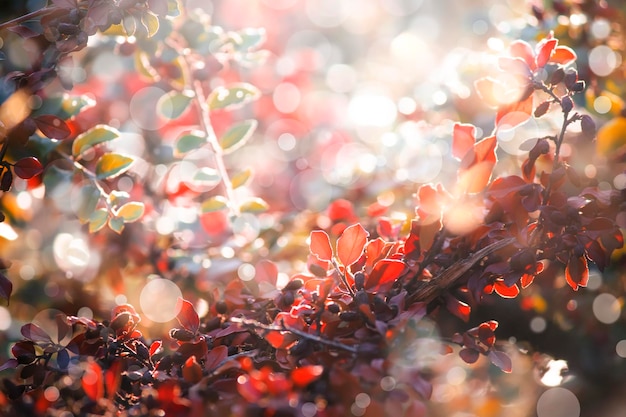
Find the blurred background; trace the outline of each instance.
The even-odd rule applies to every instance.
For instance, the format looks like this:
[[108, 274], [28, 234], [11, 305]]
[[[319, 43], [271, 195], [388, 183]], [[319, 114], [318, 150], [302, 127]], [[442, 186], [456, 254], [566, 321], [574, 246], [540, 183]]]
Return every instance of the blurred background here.
[[[570, 163], [605, 188], [626, 189], [623, 160], [616, 157], [626, 142], [626, 135], [616, 122], [625, 120], [624, 1], [574, 0], [465, 0], [181, 0], [190, 21], [206, 19], [230, 31], [264, 27], [266, 38], [261, 65], [226, 67], [211, 80], [213, 87], [234, 79], [247, 81], [261, 89], [261, 99], [237, 115], [259, 120], [257, 132], [244, 150], [228, 156], [227, 166], [255, 173], [249, 186], [236, 190], [241, 196], [260, 195], [270, 204], [270, 211], [262, 216], [240, 217], [233, 226], [234, 236], [222, 239], [197, 211], [197, 193], [183, 188], [185, 163], [196, 164], [204, 155], [194, 155], [181, 162], [173, 156], [173, 142], [181, 127], [175, 123], [147, 123], [141, 113], [154, 98], [134, 69], [135, 57], [123, 50], [130, 43], [121, 37], [95, 37], [88, 48], [62, 64], [61, 77], [74, 86], [72, 92], [97, 102], [81, 119], [86, 126], [98, 119], [125, 132], [113, 147], [141, 158], [131, 176], [122, 176], [115, 185], [149, 206], [143, 225], [132, 225], [120, 236], [109, 233], [89, 235], [75, 218], [75, 210], [69, 202], [80, 184], [44, 196], [44, 190], [18, 181], [12, 193], [3, 195], [1, 204], [9, 219], [0, 225], [0, 256], [13, 262], [7, 273], [16, 288], [10, 305], [0, 307], [0, 362], [5, 361], [22, 325], [38, 316], [43, 323], [52, 311], [105, 318], [113, 305], [129, 302], [142, 307], [144, 334], [156, 337], [167, 327], [148, 303], [157, 294], [170, 306], [180, 294], [207, 308], [216, 285], [243, 274], [253, 252], [276, 262], [283, 280], [306, 265], [306, 238], [311, 227], [328, 227], [332, 220], [326, 208], [338, 198], [350, 201], [357, 217], [368, 216], [367, 208], [376, 203], [384, 208], [391, 221], [400, 224], [414, 216], [415, 192], [421, 183], [453, 184], [458, 164], [450, 155], [452, 125], [458, 121], [477, 125], [479, 138], [491, 133], [495, 113], [478, 99], [472, 83], [492, 72], [497, 58], [515, 38], [534, 44], [553, 30], [560, 43], [576, 50], [579, 75], [587, 82], [587, 91], [576, 98], [580, 111], [592, 115], [600, 128], [597, 143], [578, 143], [575, 130], [563, 155], [574, 154]], [[515, 361], [513, 374], [504, 374], [483, 360], [469, 367], [454, 355], [431, 359], [429, 339], [403, 342], [400, 356], [415, 352], [434, 373], [434, 393], [430, 404], [432, 416], [473, 417], [516, 417], [623, 416], [626, 405], [626, 319], [623, 311], [625, 274], [623, 259], [604, 272], [592, 271], [588, 288], [572, 293], [558, 269], [551, 269], [513, 301], [488, 297], [468, 325], [450, 319], [432, 327], [433, 340], [495, 317], [500, 323], [497, 335]], [[515, 173], [525, 158], [519, 144], [561, 125], [559, 112], [525, 123], [512, 138], [500, 139], [498, 173]], [[4, 71], [27, 66], [36, 46], [9, 38], [3, 40]], [[0, 20], [5, 21], [43, 6], [42, 1], [0, 2]], [[218, 134], [232, 123], [232, 114], [218, 114], [212, 120]], [[49, 87], [49, 95], [64, 91], [58, 82]], [[155, 273], [168, 281], [155, 286]]]

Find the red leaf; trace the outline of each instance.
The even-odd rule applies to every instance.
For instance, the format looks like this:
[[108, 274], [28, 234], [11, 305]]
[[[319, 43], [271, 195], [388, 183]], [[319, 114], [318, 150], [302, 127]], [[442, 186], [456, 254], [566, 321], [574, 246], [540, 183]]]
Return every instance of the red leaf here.
[[577, 291], [579, 287], [586, 287], [588, 282], [589, 274], [587, 261], [585, 256], [583, 255], [579, 257], [572, 254], [565, 269], [565, 275], [567, 282], [572, 288], [573, 290]]
[[0, 273], [0, 298], [5, 299], [6, 299], [8, 302], [12, 293], [13, 287], [12, 283], [4, 274]]
[[418, 259], [421, 253], [420, 238], [421, 225], [414, 219], [411, 223], [411, 228], [410, 233], [406, 240], [404, 244], [404, 254], [409, 258], [416, 260]]
[[43, 171], [43, 166], [37, 158], [33, 157], [26, 157], [17, 161], [14, 165], [14, 171], [17, 176], [23, 179], [29, 179], [39, 174]]
[[384, 256], [383, 252], [386, 247], [386, 242], [380, 237], [375, 239], [368, 242], [365, 248], [366, 260], [366, 267], [373, 267], [374, 263]]
[[492, 363], [502, 370], [503, 372], [510, 373], [512, 370], [512, 362], [510, 358], [505, 352], [493, 350], [489, 352], [488, 356]]
[[328, 261], [332, 260], [333, 253], [328, 234], [324, 231], [320, 230], [315, 230], [310, 233], [310, 252], [316, 256], [320, 260], [324, 261]]
[[101, 367], [94, 361], [87, 362], [85, 372], [81, 379], [82, 387], [86, 394], [91, 400], [96, 401], [104, 397], [104, 393], [103, 372]]
[[533, 110], [533, 98], [531, 94], [527, 99], [517, 102], [499, 107], [496, 116], [495, 125], [499, 128], [510, 129], [523, 123], [531, 117]]
[[176, 309], [180, 308], [177, 318], [181, 326], [185, 329], [195, 334], [198, 330], [200, 322], [199, 317], [193, 306], [190, 302], [179, 297]]
[[182, 369], [182, 374], [184, 379], [188, 382], [195, 384], [199, 382], [202, 378], [202, 368], [198, 362], [197, 363], [196, 357], [192, 355], [186, 360], [184, 365]]
[[111, 401], [115, 396], [121, 383], [123, 362], [120, 360], [115, 360], [111, 365], [109, 369], [105, 372], [104, 377], [104, 382], [106, 389], [107, 399], [108, 397]]
[[469, 348], [464, 348], [459, 351], [459, 355], [463, 361], [464, 361], [469, 364], [475, 363], [478, 359], [480, 355], [479, 356], [479, 352], [473, 349]]
[[538, 52], [536, 57], [536, 61], [537, 67], [541, 68], [545, 66], [549, 62], [553, 52], [558, 42], [558, 39], [551, 39], [545, 40], [545, 39], [538, 44]]
[[65, 121], [56, 116], [52, 115], [42, 115], [35, 118], [34, 119], [38, 129], [47, 137], [51, 139], [63, 139], [67, 138], [71, 134], [71, 130]]
[[349, 201], [344, 199], [340, 199], [331, 203], [328, 208], [328, 216], [332, 222], [345, 221], [350, 221], [355, 218], [354, 205]]
[[156, 340], [150, 345], [149, 352], [150, 356], [152, 356], [159, 351], [162, 347], [162, 341], [160, 340]]
[[515, 284], [509, 287], [503, 281], [497, 280], [499, 281], [494, 282], [494, 289], [497, 294], [504, 298], [514, 298], [518, 295], [520, 291], [517, 285]]
[[365, 289], [369, 291], [377, 291], [375, 292], [385, 291], [391, 288], [396, 279], [405, 271], [405, 263], [397, 260], [384, 259], [377, 262], [370, 273], [367, 277], [364, 286]]
[[367, 242], [368, 232], [358, 223], [351, 226], [347, 227], [337, 241], [337, 255], [344, 266], [348, 266], [356, 262], [360, 257]]
[[467, 304], [461, 301], [450, 295], [445, 294], [445, 297], [447, 310], [467, 323], [469, 320], [471, 311], [471, 307]]
[[300, 387], [304, 387], [308, 385], [317, 379], [322, 375], [324, 368], [319, 365], [309, 365], [294, 369], [291, 373], [291, 380], [296, 386]]
[[456, 123], [453, 130], [452, 149], [452, 154], [456, 159], [461, 160], [473, 146], [475, 142], [475, 136], [476, 128], [470, 124], [466, 124]]
[[554, 51], [550, 60], [550, 62], [565, 65], [569, 64], [573, 62], [577, 59], [577, 55], [571, 48], [564, 46], [558, 46]]
[[208, 353], [205, 363], [205, 368], [210, 371], [212, 371], [218, 367], [228, 356], [228, 349], [225, 345], [221, 345], [214, 348]]
[[254, 277], [256, 282], [267, 282], [275, 286], [278, 273], [278, 268], [274, 262], [264, 259], [263, 259], [256, 263], [255, 268], [255, 275]]

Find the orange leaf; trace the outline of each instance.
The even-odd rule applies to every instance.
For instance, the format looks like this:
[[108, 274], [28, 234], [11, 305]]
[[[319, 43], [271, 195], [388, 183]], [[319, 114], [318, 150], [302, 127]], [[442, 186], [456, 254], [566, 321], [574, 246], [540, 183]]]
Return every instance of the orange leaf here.
[[366, 243], [367, 243], [367, 238], [370, 234], [358, 223], [351, 226], [347, 227], [337, 241], [337, 255], [344, 266], [348, 266], [356, 262], [360, 258]]
[[123, 363], [119, 360], [115, 360], [105, 374], [105, 384], [107, 393], [107, 397], [111, 400], [115, 397], [115, 393], [116, 394], [121, 382], [122, 370]]
[[384, 259], [377, 262], [367, 278], [365, 284], [365, 289], [377, 291], [385, 291], [391, 288], [396, 279], [404, 272], [405, 266], [404, 262], [388, 259]]
[[474, 86], [479, 96], [486, 105], [492, 108], [497, 108], [502, 104], [497, 98], [503, 96], [505, 89], [503, 85], [498, 81], [493, 78], [489, 77], [485, 77], [475, 81]]
[[452, 153], [456, 159], [461, 160], [467, 153], [471, 149], [475, 142], [475, 135], [476, 129], [472, 124], [467, 124], [455, 123], [453, 130]]
[[503, 281], [498, 280], [494, 284], [494, 289], [497, 294], [504, 298], [515, 298], [520, 292], [518, 287], [515, 283], [512, 287], [507, 287]]
[[333, 258], [333, 253], [328, 234], [324, 231], [320, 230], [315, 230], [310, 233], [310, 252], [316, 256], [320, 260], [325, 261], [329, 261]]
[[560, 46], [554, 49], [551, 59], [550, 57], [550, 62], [565, 65], [569, 64], [573, 62], [577, 59], [577, 55], [571, 48], [564, 46]]
[[188, 382], [195, 384], [199, 382], [202, 378], [202, 369], [201, 365], [197, 361], [195, 355], [191, 355], [186, 361], [182, 369], [182, 374], [184, 379]]

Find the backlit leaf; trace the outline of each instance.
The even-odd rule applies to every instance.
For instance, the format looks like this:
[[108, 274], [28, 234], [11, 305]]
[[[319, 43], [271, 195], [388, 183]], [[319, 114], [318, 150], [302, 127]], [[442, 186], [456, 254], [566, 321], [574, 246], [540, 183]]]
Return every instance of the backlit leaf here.
[[118, 130], [110, 126], [99, 124], [77, 136], [72, 145], [72, 153], [75, 158], [77, 158], [85, 152], [93, 147], [103, 143], [108, 142], [121, 136]]
[[193, 183], [199, 186], [204, 186], [208, 187], [217, 185], [221, 181], [221, 177], [217, 170], [212, 168], [204, 167], [196, 171], [192, 179]]
[[198, 149], [206, 143], [206, 136], [203, 132], [199, 131], [189, 131], [191, 132], [186, 132], [179, 136], [176, 141], [174, 147], [175, 155], [179, 156], [184, 154], [190, 151]]
[[83, 223], [88, 222], [95, 211], [101, 195], [100, 190], [95, 186], [91, 184], [86, 184], [80, 188], [78, 195], [78, 207], [76, 211], [77, 216], [79, 220]]
[[230, 110], [238, 108], [256, 99], [260, 96], [260, 91], [253, 85], [246, 83], [237, 83], [228, 87], [220, 86], [214, 89], [209, 96], [207, 100], [208, 105], [211, 110], [222, 109], [228, 109]]
[[122, 174], [128, 170], [134, 161], [133, 158], [123, 155], [115, 153], [108, 153], [101, 156], [96, 166], [96, 170], [95, 170], [97, 179], [110, 179]]
[[161, 116], [171, 120], [179, 118], [189, 106], [194, 96], [192, 92], [188, 91], [179, 92], [177, 91], [171, 91], [160, 97], [157, 103], [157, 110]]
[[559, 64], [563, 65], [567, 65], [575, 61], [577, 57], [576, 53], [570, 48], [566, 46], [557, 46], [554, 50], [552, 55], [550, 59], [550, 62]]
[[108, 224], [110, 229], [119, 234], [121, 234], [124, 228], [125, 223], [123, 218], [122, 218], [118, 216], [113, 216], [109, 218]]
[[233, 189], [235, 189], [244, 185], [248, 182], [252, 175], [252, 170], [248, 168], [236, 174], [231, 178], [231, 182]]
[[158, 17], [153, 14], [149, 12], [142, 15], [141, 20], [143, 25], [147, 31], [147, 37], [149, 38], [155, 35], [158, 31], [160, 26]]
[[104, 391], [103, 370], [95, 361], [91, 360], [85, 364], [85, 372], [82, 376], [81, 381], [82, 387], [86, 395], [93, 401], [97, 401], [104, 397]]
[[269, 210], [269, 205], [263, 199], [259, 198], [252, 198], [242, 203], [239, 210], [243, 213], [259, 213]]
[[512, 372], [512, 363], [511, 359], [505, 352], [499, 351], [491, 350], [488, 355], [489, 358], [492, 363], [503, 371], [503, 372], [508, 373]]
[[52, 115], [42, 115], [33, 119], [38, 129], [47, 137], [53, 139], [65, 139], [70, 135], [71, 131], [66, 122], [56, 116]]
[[236, 124], [230, 128], [225, 132], [220, 141], [220, 144], [223, 150], [227, 153], [234, 151], [245, 144], [250, 139], [256, 128], [258, 123], [255, 119], [251, 119]]
[[308, 385], [312, 382], [318, 379], [322, 374], [324, 370], [323, 366], [317, 365], [308, 365], [298, 368], [294, 369], [291, 373], [291, 380], [296, 386], [300, 387], [304, 387]]
[[310, 252], [315, 255], [319, 259], [325, 261], [329, 261], [333, 258], [333, 253], [328, 234], [324, 231], [320, 230], [315, 230], [310, 232]]
[[589, 275], [588, 264], [585, 255], [579, 256], [571, 255], [566, 267], [565, 272], [566, 281], [570, 286], [573, 290], [577, 291], [579, 287], [586, 287], [588, 282]]
[[76, 115], [86, 108], [93, 107], [95, 104], [95, 100], [86, 95], [76, 96], [72, 96], [64, 95], [61, 100], [60, 110], [62, 110], [64, 118], [69, 118]]
[[366, 290], [380, 292], [389, 290], [398, 277], [405, 271], [405, 263], [398, 260], [386, 259], [382, 259], [375, 264], [372, 270], [366, 279], [364, 286]]
[[527, 99], [517, 102], [499, 107], [496, 115], [496, 119], [495, 123], [498, 128], [507, 129], [513, 128], [529, 120], [533, 112], [533, 98], [531, 94]]
[[358, 223], [351, 226], [347, 227], [337, 241], [336, 247], [338, 256], [343, 265], [347, 267], [355, 262], [360, 258], [366, 243], [369, 233]]
[[456, 123], [453, 129], [452, 154], [456, 159], [461, 160], [473, 146], [475, 142], [475, 136], [476, 128], [470, 124], [466, 124]]
[[204, 201], [201, 205], [201, 209], [202, 213], [207, 213], [222, 210], [228, 207], [228, 201], [225, 197], [221, 196], [214, 196]]
[[191, 302], [178, 297], [176, 308], [179, 312], [177, 316], [177, 319], [182, 327], [187, 330], [194, 334], [198, 331], [200, 323], [199, 317], [196, 311]]
[[129, 223], [134, 222], [138, 220], [143, 216], [145, 208], [144, 204], [140, 202], [129, 202], [120, 207], [117, 212], [115, 216], [121, 217], [125, 223]]

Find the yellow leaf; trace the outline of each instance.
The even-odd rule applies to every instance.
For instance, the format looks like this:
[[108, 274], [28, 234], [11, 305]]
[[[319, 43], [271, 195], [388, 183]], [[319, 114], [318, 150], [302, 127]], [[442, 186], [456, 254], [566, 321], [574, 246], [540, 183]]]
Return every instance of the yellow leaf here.
[[596, 149], [599, 154], [606, 156], [610, 156], [612, 152], [626, 144], [626, 117], [616, 117], [609, 121], [598, 129]]

